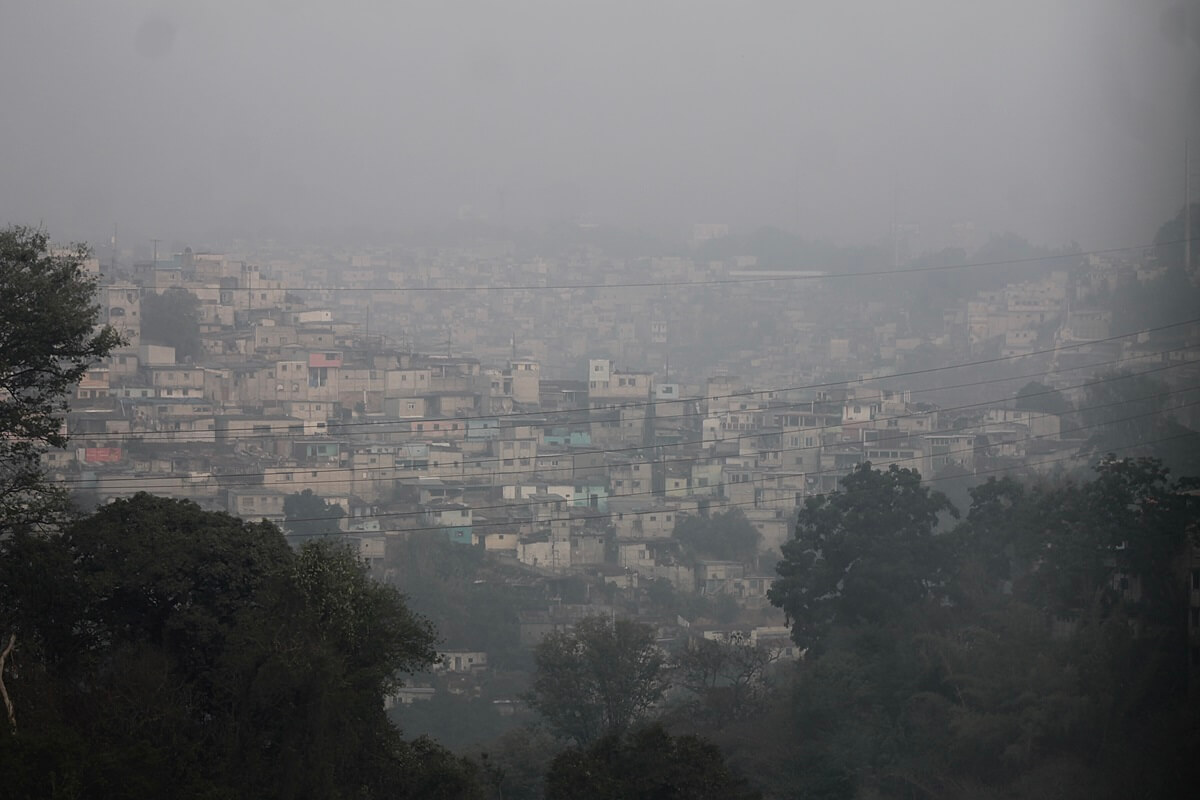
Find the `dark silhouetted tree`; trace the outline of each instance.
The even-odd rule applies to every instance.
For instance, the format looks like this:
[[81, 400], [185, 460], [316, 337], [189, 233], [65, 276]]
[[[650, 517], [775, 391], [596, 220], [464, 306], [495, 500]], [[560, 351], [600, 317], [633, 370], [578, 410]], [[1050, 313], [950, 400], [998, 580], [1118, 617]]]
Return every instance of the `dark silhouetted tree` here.
[[672, 736], [659, 724], [638, 728], [624, 736], [610, 734], [586, 749], [568, 749], [555, 758], [546, 777], [545, 800], [749, 800], [760, 796], [729, 770], [720, 750], [709, 741], [694, 735]]
[[50, 538], [19, 532], [0, 543], [0, 621], [17, 639], [2, 677], [16, 721], [0, 730], [0, 764], [8, 797], [55, 796], [56, 791], [96, 797], [472, 797], [479, 787], [475, 768], [428, 742], [405, 742], [386, 718], [382, 700], [404, 673], [427, 668], [435, 659], [433, 630], [426, 621], [410, 612], [397, 591], [373, 581], [350, 550], [327, 541], [313, 542], [293, 553], [273, 524], [246, 522], [183, 502], [141, 495], [107, 505]]
[[674, 537], [699, 556], [712, 559], [751, 562], [757, 553], [761, 535], [740, 510], [715, 514], [711, 517], [688, 516], [678, 522], [673, 533]]
[[71, 392], [87, 370], [122, 343], [119, 334], [108, 325], [98, 329], [99, 308], [95, 301], [96, 280], [83, 270], [88, 251], [83, 245], [64, 252], [50, 250], [47, 235], [39, 230], [17, 227], [0, 230], [0, 533], [23, 524], [47, 520], [67, 506], [65, 494], [47, 484], [39, 461], [46, 449], [64, 447], [68, 438], [62, 424]]
[[301, 492], [288, 495], [284, 498], [283, 510], [285, 531], [291, 539], [299, 544], [315, 538], [336, 537], [341, 533], [337, 522], [345, 516], [344, 510], [340, 505], [329, 503], [322, 497], [308, 488]]
[[809, 498], [799, 513], [794, 539], [786, 543], [777, 570], [780, 576], [769, 591], [770, 602], [784, 610], [793, 627], [793, 639], [803, 647], [818, 643], [835, 623], [845, 626], [883, 622], [914, 605], [935, 596], [946, 577], [947, 554], [944, 543], [933, 533], [940, 513], [957, 513], [944, 495], [922, 486], [919, 473], [893, 465], [884, 473], [865, 462], [844, 479], [841, 491]]
[[645, 715], [661, 698], [667, 686], [663, 655], [656, 644], [653, 628], [624, 619], [611, 620], [606, 617], [590, 617], [579, 621], [572, 631], [548, 634], [535, 649], [536, 670], [527, 701], [556, 733], [583, 746], [589, 745], [605, 735], [624, 732]]
[[151, 292], [146, 293], [141, 303], [141, 338], [145, 341], [174, 347], [177, 361], [185, 361], [199, 358], [202, 354], [199, 327], [199, 300], [195, 294], [181, 287], [170, 287], [159, 294]]
[[1023, 386], [1015, 395], [1015, 409], [1059, 415], [1067, 414], [1071, 409], [1070, 405], [1061, 392], [1036, 381], [1031, 381]]

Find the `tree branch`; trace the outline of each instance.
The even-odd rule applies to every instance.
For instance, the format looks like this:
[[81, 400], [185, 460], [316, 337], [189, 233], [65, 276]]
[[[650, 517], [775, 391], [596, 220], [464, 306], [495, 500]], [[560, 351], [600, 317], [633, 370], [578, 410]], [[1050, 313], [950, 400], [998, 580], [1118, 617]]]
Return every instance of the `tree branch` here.
[[12, 651], [15, 645], [16, 639], [16, 634], [12, 633], [6, 646], [3, 651], [0, 651], [0, 695], [2, 697], [7, 714], [8, 721], [12, 732], [15, 734], [17, 729], [14, 706], [8, 693], [4, 680], [4, 671], [6, 659]]

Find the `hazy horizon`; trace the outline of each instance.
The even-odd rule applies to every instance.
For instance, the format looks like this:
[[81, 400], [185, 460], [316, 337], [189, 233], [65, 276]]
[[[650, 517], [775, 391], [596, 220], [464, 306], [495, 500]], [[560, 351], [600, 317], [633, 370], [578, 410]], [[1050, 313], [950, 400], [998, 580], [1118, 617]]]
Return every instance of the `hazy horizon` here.
[[518, 228], [568, 218], [656, 231], [682, 231], [695, 222], [727, 223], [737, 231], [771, 224], [813, 239], [853, 243], [879, 241], [894, 223], [917, 225], [931, 247], [957, 222], [973, 222], [980, 234], [1011, 230], [1040, 243], [1102, 248], [1142, 245], [1182, 206], [1184, 129], [1200, 130], [1200, 12], [1190, 16], [1191, 37], [1179, 28], [1179, 3], [1112, 0], [1004, 3], [987, 9], [951, 0], [929, 0], [906, 10], [881, 2], [821, 6], [786, 2], [512, 2], [400, 3], [220, 2], [12, 3], [0, 10], [0, 62], [7, 156], [0, 167], [0, 224], [43, 224], [57, 238], [106, 240], [115, 224], [140, 236], [196, 241], [237, 230], [303, 238], [306, 232], [358, 228], [397, 233], [467, 215]]

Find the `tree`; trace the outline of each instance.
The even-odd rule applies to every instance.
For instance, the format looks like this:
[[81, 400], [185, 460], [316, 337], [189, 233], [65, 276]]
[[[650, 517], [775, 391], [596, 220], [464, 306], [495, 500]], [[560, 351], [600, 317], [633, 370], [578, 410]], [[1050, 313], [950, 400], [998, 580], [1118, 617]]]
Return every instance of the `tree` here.
[[[383, 797], [470, 796], [476, 781], [471, 767], [429, 743], [406, 743], [386, 718], [382, 701], [404, 673], [426, 668], [435, 658], [433, 629], [394, 590], [373, 581], [351, 551], [328, 541], [310, 543], [293, 553], [276, 527], [200, 510], [195, 504], [142, 495], [107, 505], [49, 538], [18, 531], [0, 545], [0, 622], [18, 638], [2, 679], [13, 705], [16, 724], [0, 729], [0, 764], [10, 796], [50, 796], [56, 787], [75, 786], [80, 795], [114, 797]], [[437, 784], [461, 789], [433, 791]]]
[[145, 340], [173, 347], [177, 360], [182, 361], [197, 358], [203, 355], [199, 332], [199, 299], [190, 291], [181, 287], [170, 287], [160, 294], [151, 292], [146, 294], [142, 302], [141, 338]]
[[489, 744], [487, 751], [481, 753], [481, 762], [491, 775], [493, 784], [498, 790], [499, 796], [505, 800], [542, 800], [544, 780], [553, 759], [562, 745], [541, 727], [518, 727], [507, 731]]
[[754, 560], [762, 536], [739, 509], [723, 513], [719, 513], [707, 518], [690, 516], [679, 520], [672, 535], [697, 554], [713, 559], [749, 562]]
[[764, 646], [755, 646], [738, 634], [729, 641], [697, 640], [679, 653], [675, 658], [674, 683], [687, 693], [682, 705], [683, 715], [694, 725], [709, 729], [720, 729], [732, 721], [759, 715], [764, 712], [770, 688], [770, 672], [778, 657], [778, 652]]
[[1134, 449], [1137, 455], [1149, 455], [1156, 433], [1165, 421], [1166, 400], [1170, 393], [1169, 387], [1159, 379], [1126, 370], [1116, 370], [1101, 376], [1086, 388], [1086, 399], [1080, 410], [1083, 426], [1091, 432], [1087, 446], [1090, 451], [1096, 453]]
[[1184, 563], [1200, 505], [1196, 491], [1200, 483], [1197, 478], [1172, 479], [1160, 460], [1150, 458], [1107, 458], [1096, 467], [1097, 477], [1085, 487], [1085, 507], [1090, 510], [1086, 526], [1093, 536], [1096, 546], [1107, 553], [1106, 562], [1138, 582], [1138, 597], [1132, 604], [1136, 613], [1144, 619], [1173, 630], [1181, 637], [1184, 633], [1182, 609], [1187, 605], [1187, 581], [1179, 565]]
[[0, 532], [24, 524], [43, 521], [67, 506], [65, 495], [47, 484], [39, 461], [46, 449], [64, 447], [68, 439], [62, 425], [70, 393], [86, 371], [121, 343], [120, 336], [110, 326], [97, 327], [100, 309], [95, 300], [96, 281], [83, 270], [88, 251], [83, 245], [66, 252], [50, 251], [47, 234], [39, 230], [14, 226], [0, 231], [0, 338]]
[[295, 537], [300, 543], [315, 538], [336, 537], [340, 532], [337, 522], [345, 516], [344, 510], [340, 505], [328, 502], [310, 489], [306, 489], [301, 492], [285, 495], [283, 507], [285, 532], [291, 537]]
[[719, 749], [709, 741], [694, 735], [672, 736], [661, 725], [653, 724], [623, 735], [610, 734], [586, 749], [568, 749], [555, 758], [546, 777], [545, 800], [739, 800], [759, 797], [729, 770]]
[[572, 631], [548, 634], [535, 649], [535, 674], [527, 701], [546, 721], [556, 733], [585, 747], [606, 735], [626, 731], [661, 698], [667, 686], [664, 671], [664, 656], [655, 643], [654, 632], [650, 627], [624, 619], [612, 620], [599, 616], [580, 620]]
[[1061, 392], [1036, 381], [1030, 381], [1017, 392], [1015, 398], [1015, 409], [1020, 410], [1025, 410], [1049, 414], [1062, 415], [1070, 412], [1070, 405]]
[[940, 513], [958, 514], [944, 495], [922, 486], [919, 473], [893, 465], [885, 472], [874, 470], [868, 462], [860, 465], [844, 479], [841, 491], [808, 499], [798, 515], [795, 538], [783, 545], [783, 558], [776, 567], [780, 577], [769, 590], [770, 601], [787, 613], [795, 642], [803, 647], [818, 644], [834, 624], [845, 626], [888, 620], [913, 605], [930, 598], [946, 580], [946, 555], [944, 543], [933, 534]]
[[[1190, 202], [1186, 207], [1182, 205], [1174, 218], [1163, 223], [1157, 232], [1154, 240], [1155, 246], [1154, 254], [1157, 263], [1169, 269], [1177, 269], [1186, 275], [1188, 265], [1184, 265], [1186, 248], [1185, 243], [1187, 227], [1184, 214], [1191, 213], [1191, 231], [1193, 238], [1200, 229], [1200, 203]], [[1193, 265], [1200, 257], [1196, 252], [1197, 246], [1195, 241], [1192, 241], [1192, 253]]]

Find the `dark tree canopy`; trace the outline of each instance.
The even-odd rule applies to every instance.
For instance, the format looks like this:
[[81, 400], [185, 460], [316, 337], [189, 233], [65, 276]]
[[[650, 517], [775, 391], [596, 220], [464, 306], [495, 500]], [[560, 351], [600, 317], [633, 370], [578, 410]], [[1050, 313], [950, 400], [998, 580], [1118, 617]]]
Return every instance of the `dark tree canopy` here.
[[55, 787], [68, 787], [80, 797], [470, 797], [475, 781], [470, 769], [432, 744], [406, 743], [386, 719], [382, 702], [402, 673], [426, 668], [434, 659], [434, 634], [428, 622], [410, 612], [397, 592], [371, 580], [352, 552], [329, 542], [314, 542], [293, 553], [276, 527], [202, 511], [195, 504], [141, 495], [107, 505], [49, 538], [19, 532], [0, 544], [0, 623], [16, 640], [2, 678], [13, 705], [13, 723], [0, 726], [0, 764], [8, 797], [52, 796]]
[[683, 517], [675, 527], [673, 536], [699, 556], [706, 558], [747, 562], [753, 561], [758, 551], [761, 535], [740, 510], [736, 509], [728, 512], [715, 514], [708, 518], [692, 516]]
[[199, 332], [199, 300], [195, 294], [181, 287], [169, 287], [161, 293], [147, 292], [144, 297], [141, 306], [141, 337], [145, 341], [174, 347], [177, 361], [200, 358], [202, 350]]
[[335, 537], [339, 534], [338, 521], [345, 516], [344, 510], [340, 505], [329, 503], [310, 489], [306, 489], [302, 492], [290, 494], [285, 497], [283, 507], [285, 532], [296, 541], [300, 543], [316, 538]]
[[65, 252], [51, 251], [47, 235], [40, 230], [16, 227], [0, 230], [0, 530], [42, 519], [65, 504], [62, 494], [53, 490], [44, 482], [39, 459], [46, 449], [67, 444], [61, 425], [71, 393], [86, 371], [122, 342], [112, 327], [96, 328], [100, 309], [95, 300], [96, 281], [83, 270], [88, 251], [82, 245]]
[[585, 747], [606, 735], [626, 731], [660, 700], [666, 688], [663, 654], [656, 645], [653, 628], [624, 619], [612, 621], [605, 617], [590, 617], [579, 621], [571, 632], [548, 634], [535, 650], [536, 670], [528, 702], [556, 733]]
[[[1154, 252], [1157, 263], [1169, 269], [1178, 269], [1183, 272], [1186, 251], [1185, 242], [1187, 227], [1185, 220], [1185, 213], [1191, 213], [1191, 236], [1196, 237], [1200, 231], [1200, 203], [1190, 202], [1186, 208], [1182, 205], [1174, 218], [1163, 223], [1157, 232], [1154, 239], [1155, 247]], [[1200, 255], [1197, 251], [1197, 243], [1193, 239], [1191, 256], [1193, 260], [1193, 267], [1200, 259]]]
[[1036, 381], [1030, 381], [1017, 392], [1015, 398], [1015, 405], [1016, 409], [1059, 415], [1063, 415], [1070, 411], [1070, 404], [1061, 392]]
[[1166, 420], [1165, 412], [1170, 393], [1169, 387], [1158, 378], [1126, 370], [1115, 370], [1103, 375], [1086, 388], [1086, 398], [1080, 409], [1083, 426], [1087, 430], [1089, 450], [1098, 454], [1111, 450], [1134, 455], [1150, 455]]
[[700, 730], [719, 730], [735, 720], [749, 719], [765, 713], [770, 692], [773, 668], [778, 660], [778, 651], [762, 645], [754, 645], [743, 635], [736, 635], [727, 641], [699, 639], [674, 656], [673, 684], [685, 693], [675, 713]]
[[785, 544], [777, 569], [780, 576], [768, 593], [772, 603], [787, 612], [797, 644], [808, 646], [818, 642], [834, 622], [846, 625], [884, 621], [932, 595], [944, 580], [945, 548], [933, 532], [942, 512], [957, 513], [943, 494], [922, 486], [919, 473], [892, 465], [886, 472], [873, 469], [869, 462], [860, 465], [843, 480], [842, 489], [832, 494], [809, 498], [798, 517], [795, 538]]
[[611, 734], [584, 750], [568, 749], [555, 758], [546, 777], [545, 800], [747, 800], [761, 796], [751, 790], [729, 770], [719, 749], [703, 738], [692, 735], [672, 736], [659, 724], [642, 727], [623, 736]]
[[[1051, 793], [1064, 799], [1189, 796], [1200, 769], [1195, 757], [1200, 703], [1188, 624], [1200, 498], [1195, 478], [1174, 479], [1154, 458], [1102, 458], [1091, 480], [1043, 479], [1028, 485], [1007, 477], [974, 487], [968, 517], [951, 531], [928, 537], [932, 499], [880, 472], [846, 483], [846, 491], [802, 512], [798, 536], [808, 544], [781, 566], [785, 603], [800, 593], [799, 612], [788, 610], [797, 628], [816, 618], [798, 637], [819, 642], [796, 667], [788, 692], [775, 697], [775, 714], [716, 733], [737, 766], [780, 796], [846, 798], [1029, 797]], [[851, 577], [860, 570], [892, 579], [890, 613], [857, 613], [881, 604], [850, 601], [877, 596], [874, 585], [857, 585]], [[930, 554], [922, 540], [938, 544], [938, 550], [913, 563], [896, 543]], [[836, 578], [821, 571], [825, 557], [852, 565]], [[851, 486], [870, 490], [875, 502], [852, 502]], [[914, 522], [910, 536], [890, 535]], [[917, 580], [927, 593], [908, 592]]]

